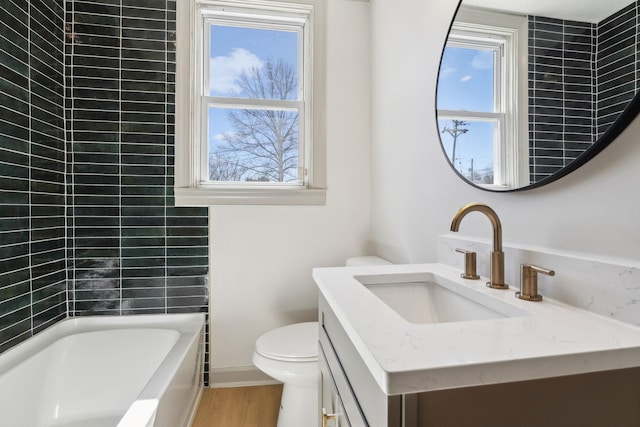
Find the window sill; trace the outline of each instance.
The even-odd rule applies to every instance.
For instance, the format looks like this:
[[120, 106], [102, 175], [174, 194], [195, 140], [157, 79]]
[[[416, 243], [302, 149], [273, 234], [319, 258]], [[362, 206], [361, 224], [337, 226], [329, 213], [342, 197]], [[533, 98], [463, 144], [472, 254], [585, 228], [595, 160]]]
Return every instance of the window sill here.
[[199, 188], [175, 188], [175, 200], [176, 206], [201, 206], [224, 205], [324, 205], [326, 198], [326, 189], [288, 188], [207, 188], [201, 187]]

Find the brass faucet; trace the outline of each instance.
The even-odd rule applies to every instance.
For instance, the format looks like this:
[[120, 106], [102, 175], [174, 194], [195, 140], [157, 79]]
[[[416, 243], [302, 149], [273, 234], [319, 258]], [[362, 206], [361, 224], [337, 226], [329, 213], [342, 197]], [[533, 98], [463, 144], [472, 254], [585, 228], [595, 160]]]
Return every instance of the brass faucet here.
[[472, 203], [461, 208], [454, 216], [451, 223], [450, 231], [454, 232], [458, 232], [461, 221], [468, 213], [476, 211], [485, 214], [490, 221], [493, 227], [493, 250], [491, 253], [491, 260], [490, 281], [486, 283], [488, 287], [499, 289], [508, 289], [509, 285], [504, 282], [504, 253], [502, 250], [502, 230], [501, 223], [498, 216], [495, 211], [485, 204], [477, 203]]

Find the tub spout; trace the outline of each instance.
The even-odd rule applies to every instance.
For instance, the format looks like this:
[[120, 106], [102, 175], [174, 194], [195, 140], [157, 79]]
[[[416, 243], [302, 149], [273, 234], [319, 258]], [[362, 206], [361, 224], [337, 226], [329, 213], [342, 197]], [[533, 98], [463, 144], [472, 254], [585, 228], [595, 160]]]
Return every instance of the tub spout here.
[[467, 214], [474, 211], [483, 213], [491, 222], [493, 229], [493, 250], [491, 253], [491, 262], [490, 281], [486, 283], [488, 287], [499, 289], [508, 289], [508, 284], [504, 283], [504, 254], [502, 250], [502, 229], [500, 219], [494, 210], [485, 204], [477, 203], [472, 203], [461, 208], [454, 216], [451, 223], [450, 231], [454, 232], [458, 232], [461, 221]]

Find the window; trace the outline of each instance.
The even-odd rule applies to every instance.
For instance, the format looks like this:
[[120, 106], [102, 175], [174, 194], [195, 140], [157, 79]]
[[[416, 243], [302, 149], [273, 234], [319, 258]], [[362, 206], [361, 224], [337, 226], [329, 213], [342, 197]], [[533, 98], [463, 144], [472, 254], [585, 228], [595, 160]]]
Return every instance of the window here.
[[[299, 2], [244, 0], [224, 1], [189, 0], [178, 6], [177, 90], [176, 203], [184, 205], [239, 204], [324, 204], [324, 170], [323, 99], [321, 91], [323, 87], [321, 28], [321, 14], [315, 1]], [[191, 33], [189, 45], [183, 40]]]
[[475, 13], [468, 22], [457, 20], [451, 31], [443, 55], [438, 90], [437, 108], [439, 129], [444, 149], [453, 167], [464, 177], [477, 185], [489, 187], [510, 187], [526, 178], [528, 161], [526, 132], [519, 131], [518, 120], [526, 127], [526, 91], [526, 84], [521, 83], [523, 69], [518, 69], [518, 64], [526, 53], [526, 49], [518, 45], [518, 32], [521, 21], [513, 28], [500, 27], [486, 23], [486, 14]]

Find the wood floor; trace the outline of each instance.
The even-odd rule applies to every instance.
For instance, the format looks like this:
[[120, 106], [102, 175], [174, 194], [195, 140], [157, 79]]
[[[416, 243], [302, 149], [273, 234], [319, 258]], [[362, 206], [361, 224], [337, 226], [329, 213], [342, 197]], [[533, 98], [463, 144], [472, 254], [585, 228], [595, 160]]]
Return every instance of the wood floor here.
[[192, 427], [276, 427], [277, 418], [282, 390], [282, 385], [230, 388], [209, 388], [205, 389]]

